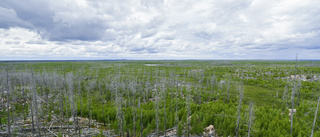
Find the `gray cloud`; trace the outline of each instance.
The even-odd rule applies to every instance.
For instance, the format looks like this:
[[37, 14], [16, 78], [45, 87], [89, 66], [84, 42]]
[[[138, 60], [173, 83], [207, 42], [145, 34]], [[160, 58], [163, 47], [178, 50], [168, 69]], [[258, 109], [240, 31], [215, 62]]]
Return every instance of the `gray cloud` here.
[[[319, 55], [315, 52], [320, 48], [320, 23], [320, 1], [304, 0], [263, 1], [247, 0], [231, 0], [227, 1], [209, 0], [190, 1], [166, 0], [153, 1], [147, 0], [121, 0], [117, 1], [111, 0], [60, 0], [54, 1], [32, 0], [2, 0], [0, 4], [0, 45], [4, 50], [0, 51], [1, 55], [14, 56], [33, 55], [34, 57], [48, 55], [48, 57], [111, 58], [169, 58], [197, 58], [201, 59], [240, 58], [287, 58], [299, 52], [308, 52], [301, 58], [312, 58], [319, 59]], [[24, 48], [14, 48], [15, 44]]]

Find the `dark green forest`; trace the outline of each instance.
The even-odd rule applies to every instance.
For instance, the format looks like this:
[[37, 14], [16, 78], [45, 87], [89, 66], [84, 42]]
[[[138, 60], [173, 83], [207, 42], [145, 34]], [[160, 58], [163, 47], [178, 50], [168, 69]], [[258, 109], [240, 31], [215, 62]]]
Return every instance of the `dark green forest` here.
[[[298, 137], [311, 136], [320, 137], [320, 124], [318, 108], [319, 100], [320, 61], [294, 61], [254, 60], [226, 60], [202, 61], [80, 61], [48, 62], [0, 62], [0, 136], [61, 136], [65, 135], [76, 136], [88, 135], [94, 136], [218, 136], [287, 137]], [[212, 132], [206, 130], [211, 124], [214, 128]]]

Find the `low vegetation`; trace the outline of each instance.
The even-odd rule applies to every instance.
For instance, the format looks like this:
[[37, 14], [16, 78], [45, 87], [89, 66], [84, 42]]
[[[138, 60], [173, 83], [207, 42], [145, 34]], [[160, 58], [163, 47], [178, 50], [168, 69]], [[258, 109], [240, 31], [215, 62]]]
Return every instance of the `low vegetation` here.
[[[319, 121], [316, 116], [318, 111], [320, 62], [313, 61], [178, 61], [83, 61], [79, 62], [0, 62], [0, 78], [1, 82], [0, 89], [0, 136], [19, 136], [23, 135], [54, 136], [70, 135], [75, 136], [81, 135], [104, 136], [146, 136], [150, 135], [185, 136], [197, 135], [234, 136], [274, 137], [287, 136], [320, 136]], [[290, 118], [288, 110], [293, 108], [297, 111]], [[211, 134], [204, 129], [209, 126], [215, 130]]]

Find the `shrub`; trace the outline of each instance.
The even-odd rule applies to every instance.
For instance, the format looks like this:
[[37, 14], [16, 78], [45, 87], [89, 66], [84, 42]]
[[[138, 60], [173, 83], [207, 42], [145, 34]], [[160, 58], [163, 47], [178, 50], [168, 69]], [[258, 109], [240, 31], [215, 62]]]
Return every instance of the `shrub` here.
[[305, 78], [307, 79], [311, 79], [311, 76], [309, 75]]
[[181, 121], [178, 125], [177, 135], [180, 137], [182, 136], [182, 132], [183, 128], [182, 129]]

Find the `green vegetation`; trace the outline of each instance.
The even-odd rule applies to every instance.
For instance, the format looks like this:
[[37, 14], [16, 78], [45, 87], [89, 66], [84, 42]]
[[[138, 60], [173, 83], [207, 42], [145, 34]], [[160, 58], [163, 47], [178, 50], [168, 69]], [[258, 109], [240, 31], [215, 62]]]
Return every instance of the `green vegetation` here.
[[[6, 102], [10, 99], [9, 120], [13, 125], [16, 120], [28, 122], [34, 125], [35, 134], [43, 132], [36, 129], [38, 124], [45, 127], [50, 127], [50, 123], [58, 120], [62, 121], [51, 126], [67, 126], [75, 129], [73, 134], [79, 134], [78, 129], [98, 127], [100, 132], [93, 136], [104, 136], [103, 131], [110, 131], [119, 136], [146, 136], [150, 134], [161, 134], [168, 129], [175, 129], [178, 136], [185, 134], [196, 135], [202, 135], [208, 125], [214, 125], [216, 134], [223, 136], [236, 135], [237, 122], [239, 118], [239, 136], [247, 136], [250, 128], [250, 136], [258, 137], [272, 136], [310, 136], [312, 123], [314, 119], [319, 93], [319, 77], [320, 71], [319, 66], [320, 62], [314, 61], [299, 61], [296, 73], [294, 61], [89, 61], [85, 62], [0, 62], [1, 89], [0, 93], [2, 101], [0, 108], [0, 128], [6, 126], [8, 119]], [[290, 124], [289, 109], [291, 109], [291, 96], [294, 95], [294, 108], [297, 112], [293, 114], [293, 132], [290, 134]], [[317, 124], [314, 130], [314, 136], [320, 136], [320, 130]], [[250, 116], [250, 100], [255, 105]], [[82, 122], [75, 117], [88, 118], [87, 122]], [[241, 96], [240, 90], [244, 90], [241, 105], [239, 105]], [[68, 134], [62, 131], [57, 135]], [[31, 121], [32, 114], [36, 118]], [[294, 80], [294, 73], [298, 75]], [[294, 87], [296, 87], [294, 94], [292, 92]], [[144, 64], [157, 64], [147, 66]], [[250, 127], [248, 121], [252, 121]], [[320, 122], [317, 118], [316, 123]], [[0, 131], [6, 131], [2, 128]]]

